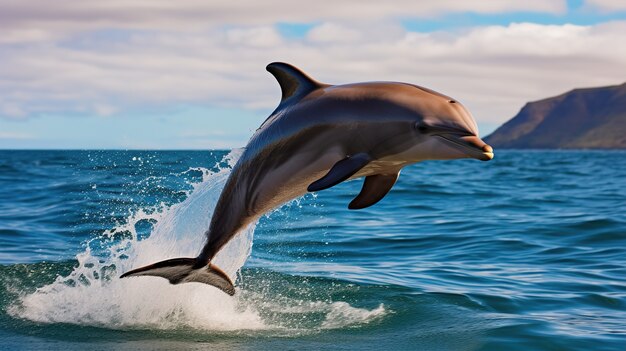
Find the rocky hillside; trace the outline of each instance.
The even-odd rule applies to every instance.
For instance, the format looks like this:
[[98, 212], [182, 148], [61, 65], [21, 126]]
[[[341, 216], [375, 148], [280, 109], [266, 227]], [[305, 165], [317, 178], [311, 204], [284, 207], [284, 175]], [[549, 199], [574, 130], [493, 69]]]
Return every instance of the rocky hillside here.
[[586, 149], [595, 148], [604, 149], [613, 148], [626, 149], [626, 83], [618, 86], [594, 88], [576, 89], [558, 96], [526, 104], [517, 115], [486, 137], [485, 141], [495, 148], [575, 148]]

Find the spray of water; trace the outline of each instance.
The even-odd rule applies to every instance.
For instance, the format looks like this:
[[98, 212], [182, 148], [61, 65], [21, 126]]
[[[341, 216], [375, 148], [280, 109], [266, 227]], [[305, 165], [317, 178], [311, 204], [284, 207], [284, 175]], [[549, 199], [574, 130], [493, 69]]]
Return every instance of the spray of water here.
[[[130, 215], [124, 223], [94, 239], [107, 242], [105, 254], [94, 254], [88, 244], [85, 251], [77, 255], [78, 266], [66, 277], [59, 276], [54, 282], [20, 298], [8, 311], [13, 316], [46, 323], [66, 323], [97, 326], [116, 329], [129, 328], [171, 329], [188, 328], [217, 331], [282, 329], [282, 327], [264, 319], [255, 307], [260, 299], [271, 305], [272, 297], [238, 293], [233, 298], [210, 286], [197, 283], [170, 285], [166, 279], [151, 277], [118, 279], [119, 274], [133, 268], [175, 257], [193, 257], [198, 253], [204, 242], [204, 233], [209, 224], [210, 216], [232, 167], [240, 155], [240, 150], [234, 150], [224, 159], [229, 166], [215, 173], [203, 168], [203, 181], [196, 184], [184, 202], [170, 206], [163, 205], [155, 209], [144, 209]], [[312, 302], [304, 313], [324, 313], [326, 317], [319, 326], [320, 329], [334, 328], [363, 323], [379, 317], [385, 313], [384, 306], [371, 310], [356, 308], [344, 302]], [[238, 234], [215, 258], [215, 263], [220, 267], [235, 281], [238, 272], [250, 255], [255, 223]], [[150, 236], [142, 240], [137, 231], [137, 224], [147, 222], [153, 224]], [[280, 309], [286, 306], [283, 300], [274, 307]], [[297, 305], [302, 307], [302, 302], [298, 300]]]

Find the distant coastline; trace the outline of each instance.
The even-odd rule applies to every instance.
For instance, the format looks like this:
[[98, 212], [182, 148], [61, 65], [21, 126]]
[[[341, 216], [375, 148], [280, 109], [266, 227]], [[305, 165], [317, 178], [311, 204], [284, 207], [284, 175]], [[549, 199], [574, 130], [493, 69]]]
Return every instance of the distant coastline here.
[[485, 141], [495, 148], [508, 149], [596, 149], [601, 150], [626, 149], [626, 83], [619, 85], [595, 88], [576, 89], [554, 97], [527, 103], [517, 115], [486, 137]]

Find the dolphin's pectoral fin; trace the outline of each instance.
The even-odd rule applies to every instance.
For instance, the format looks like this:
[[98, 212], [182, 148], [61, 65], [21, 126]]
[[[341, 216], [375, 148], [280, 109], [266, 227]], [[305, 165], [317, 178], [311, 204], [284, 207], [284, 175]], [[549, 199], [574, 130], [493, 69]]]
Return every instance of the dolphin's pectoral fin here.
[[310, 184], [307, 189], [310, 192], [318, 191], [326, 189], [338, 184], [348, 179], [364, 167], [371, 161], [371, 157], [365, 153], [359, 153], [348, 157], [347, 157], [337, 162], [324, 177]]
[[232, 296], [235, 292], [234, 286], [230, 278], [218, 267], [210, 263], [207, 265], [203, 263], [199, 263], [196, 258], [174, 258], [132, 270], [121, 275], [120, 278], [135, 276], [156, 276], [168, 279], [171, 284], [178, 284], [192, 282], [199, 282], [213, 286]]
[[400, 173], [396, 173], [394, 174], [379, 174], [366, 177], [361, 191], [356, 198], [352, 200], [348, 207], [350, 209], [362, 209], [373, 205], [382, 199], [388, 193], [395, 183]]

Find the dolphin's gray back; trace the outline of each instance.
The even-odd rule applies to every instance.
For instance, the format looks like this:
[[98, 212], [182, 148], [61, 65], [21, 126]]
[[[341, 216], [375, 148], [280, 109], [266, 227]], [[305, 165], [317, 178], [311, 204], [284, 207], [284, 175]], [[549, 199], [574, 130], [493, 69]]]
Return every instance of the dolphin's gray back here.
[[[382, 158], [389, 154], [399, 153], [411, 146], [410, 125], [414, 117], [414, 111], [408, 107], [397, 104], [380, 97], [390, 90], [399, 89], [418, 89], [404, 84], [384, 82], [365, 83], [341, 86], [333, 86], [317, 82], [305, 75], [293, 77], [292, 66], [284, 64], [274, 64], [267, 67], [279, 80], [283, 94], [279, 107], [267, 118], [251, 138], [243, 154], [233, 169], [214, 211], [201, 257], [208, 260], [241, 229], [265, 213], [285, 202], [304, 194], [308, 185], [322, 176], [338, 161], [346, 156], [367, 150], [374, 159]], [[394, 135], [393, 139], [379, 139], [381, 128]], [[389, 116], [395, 116], [396, 122]]]
[[[273, 113], [253, 135], [241, 157], [232, 171], [214, 211], [209, 229], [206, 233], [207, 241], [201, 256], [209, 259], [240, 230], [267, 212], [290, 200], [305, 194], [309, 184], [323, 176], [334, 164], [348, 155], [368, 150], [374, 158], [381, 158], [390, 153], [397, 153], [412, 145], [400, 142], [402, 134], [410, 131], [406, 121], [400, 120], [394, 125], [393, 121], [379, 119], [382, 114], [403, 114], [402, 108], [374, 99], [363, 99], [348, 104], [325, 92], [325, 86], [312, 91], [296, 104], [284, 106]], [[390, 140], [382, 140], [373, 145], [383, 125], [387, 131], [397, 128], [393, 134], [399, 137]], [[352, 132], [359, 129], [359, 133]]]

